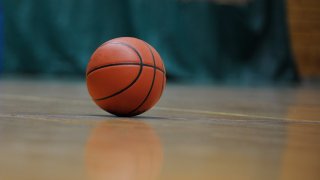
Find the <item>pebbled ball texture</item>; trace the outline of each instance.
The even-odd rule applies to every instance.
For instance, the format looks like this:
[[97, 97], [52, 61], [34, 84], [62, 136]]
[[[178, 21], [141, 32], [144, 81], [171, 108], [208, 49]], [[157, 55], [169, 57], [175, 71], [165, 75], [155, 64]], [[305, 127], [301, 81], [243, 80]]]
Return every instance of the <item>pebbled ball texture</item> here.
[[95, 103], [104, 110], [112, 114], [119, 116], [133, 116], [138, 115], [150, 109], [157, 103], [161, 96], [166, 84], [165, 68], [161, 58], [157, 51], [150, 45], [140, 39], [129, 37], [119, 37], [106, 42], [96, 49], [87, 65], [86, 76], [87, 87], [90, 95]]

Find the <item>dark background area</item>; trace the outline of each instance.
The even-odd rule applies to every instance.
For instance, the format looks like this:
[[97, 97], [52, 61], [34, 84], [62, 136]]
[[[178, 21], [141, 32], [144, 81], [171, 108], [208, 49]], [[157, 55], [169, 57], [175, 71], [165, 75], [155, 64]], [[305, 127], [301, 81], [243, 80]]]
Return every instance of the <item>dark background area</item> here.
[[137, 0], [114, 1], [110, 0], [96, 0], [92, 1], [82, 0], [34, 0], [30, 1], [12, 0], [3, 0], [4, 18], [4, 33], [3, 74], [9, 76], [56, 77], [84, 77], [86, 65], [93, 51], [102, 43], [113, 38], [123, 36], [133, 36], [145, 40], [156, 48], [163, 58], [168, 74], [169, 80], [176, 82], [207, 83], [238, 84], [290, 84], [298, 82], [298, 75], [291, 50], [286, 12], [286, 4], [284, 0], [257, 0], [253, 1], [223, 4], [212, 1], [203, 1], [191, 0], [187, 1], [165, 0], [161, 1]]

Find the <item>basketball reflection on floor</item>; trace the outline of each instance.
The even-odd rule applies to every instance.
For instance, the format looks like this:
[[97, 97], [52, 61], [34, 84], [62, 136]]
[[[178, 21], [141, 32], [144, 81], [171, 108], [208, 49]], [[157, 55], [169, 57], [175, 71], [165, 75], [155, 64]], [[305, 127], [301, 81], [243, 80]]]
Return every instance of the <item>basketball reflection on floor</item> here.
[[144, 180], [149, 180], [156, 179], [160, 173], [161, 167], [162, 167], [163, 155], [162, 146], [159, 138], [154, 130], [144, 122], [135, 120], [112, 120], [110, 121], [104, 121], [98, 124], [92, 131], [87, 141], [85, 155], [85, 161], [89, 179], [95, 180], [98, 179], [111, 179], [116, 180], [121, 179]]

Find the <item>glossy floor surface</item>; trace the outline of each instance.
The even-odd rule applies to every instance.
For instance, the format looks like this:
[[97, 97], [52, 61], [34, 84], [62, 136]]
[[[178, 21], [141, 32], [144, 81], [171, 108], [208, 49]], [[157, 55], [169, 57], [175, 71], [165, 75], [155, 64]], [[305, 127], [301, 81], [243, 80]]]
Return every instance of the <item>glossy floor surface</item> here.
[[277, 88], [267, 87], [263, 88], [186, 86], [169, 85], [157, 106], [150, 111], [135, 118], [117, 118], [101, 110], [90, 100], [84, 83], [51, 81], [1, 81], [0, 82], [0, 180], [55, 180], [60, 179], [73, 180], [90, 179], [119, 180], [202, 180], [225, 179], [265, 180], [278, 179], [292, 180], [296, 179], [311, 180], [320, 180], [320, 89], [311, 87]]

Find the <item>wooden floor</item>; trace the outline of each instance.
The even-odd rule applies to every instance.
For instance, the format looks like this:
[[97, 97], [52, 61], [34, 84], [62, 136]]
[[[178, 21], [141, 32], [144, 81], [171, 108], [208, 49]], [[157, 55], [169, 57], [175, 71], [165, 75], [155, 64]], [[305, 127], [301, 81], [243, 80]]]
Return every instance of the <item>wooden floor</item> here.
[[304, 87], [288, 88], [201, 87], [169, 85], [157, 106], [150, 111], [136, 118], [117, 118], [99, 109], [89, 98], [84, 82], [34, 81], [2, 81], [0, 83], [0, 180], [7, 180], [79, 180], [83, 179], [128, 180], [211, 180], [216, 179], [275, 180], [279, 179], [292, 180], [296, 179], [320, 180], [320, 99], [319, 88]]

